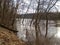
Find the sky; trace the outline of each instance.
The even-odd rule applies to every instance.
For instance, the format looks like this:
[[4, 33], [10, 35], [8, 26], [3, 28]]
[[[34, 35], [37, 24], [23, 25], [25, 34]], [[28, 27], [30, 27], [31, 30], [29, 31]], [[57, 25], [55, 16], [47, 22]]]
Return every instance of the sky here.
[[60, 13], [60, 2], [58, 2], [57, 1], [56, 6], [59, 6], [57, 7], [58, 9]]
[[[36, 11], [35, 10], [33, 11], [32, 7], [35, 8], [37, 7], [36, 1], [32, 1], [30, 7], [28, 11], [28, 13], [32, 13]], [[27, 9], [27, 8], [29, 5], [31, 0], [25, 0], [23, 1], [27, 4], [23, 11], [20, 12], [26, 13]], [[55, 6], [58, 10], [60, 13], [60, 2], [58, 1]], [[51, 10], [53, 11], [53, 7]], [[56, 11], [55, 8], [54, 11]]]
[[[28, 11], [28, 13], [34, 13], [36, 9], [37, 5], [37, 2], [34, 0], [19, 0], [24, 3], [20, 3], [20, 5], [18, 9], [18, 13], [20, 14], [23, 13], [23, 14], [27, 12], [27, 8], [29, 8]], [[60, 1], [58, 1], [55, 6], [58, 10], [60, 13]], [[50, 9], [53, 11], [56, 11], [55, 8]], [[31, 4], [30, 6], [30, 1], [32, 1]], [[15, 1], [17, 0], [13, 0]], [[34, 10], [33, 11], [33, 9], [34, 9]]]

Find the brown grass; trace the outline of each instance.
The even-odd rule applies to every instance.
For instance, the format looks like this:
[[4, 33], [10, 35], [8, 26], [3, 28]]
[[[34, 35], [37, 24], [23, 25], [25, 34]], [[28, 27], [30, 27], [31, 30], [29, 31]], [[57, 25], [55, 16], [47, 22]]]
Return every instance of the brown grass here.
[[0, 28], [0, 45], [24, 45], [24, 42], [23, 42], [17, 38], [17, 36], [12, 32], [8, 30], [1, 27]]

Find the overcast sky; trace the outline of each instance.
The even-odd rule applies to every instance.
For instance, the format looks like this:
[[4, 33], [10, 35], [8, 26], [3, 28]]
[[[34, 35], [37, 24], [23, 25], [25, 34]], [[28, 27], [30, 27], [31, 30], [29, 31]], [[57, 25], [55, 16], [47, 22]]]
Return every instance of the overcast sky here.
[[[37, 6], [37, 2], [35, 0], [20, 0], [20, 2], [23, 2], [20, 5], [18, 10], [18, 13], [22, 14], [21, 13], [26, 13], [26, 10], [28, 13], [34, 13]], [[60, 1], [58, 1], [55, 6], [57, 10], [58, 9], [58, 11], [60, 12]], [[55, 8], [53, 8], [51, 10], [55, 12], [56, 11]], [[31, 2], [31, 5], [30, 5], [30, 2]], [[28, 8], [28, 11], [27, 11], [27, 8]], [[15, 0], [16, 1], [16, 0]], [[32, 2], [31, 1], [32, 1]], [[34, 9], [34, 10], [33, 9]]]

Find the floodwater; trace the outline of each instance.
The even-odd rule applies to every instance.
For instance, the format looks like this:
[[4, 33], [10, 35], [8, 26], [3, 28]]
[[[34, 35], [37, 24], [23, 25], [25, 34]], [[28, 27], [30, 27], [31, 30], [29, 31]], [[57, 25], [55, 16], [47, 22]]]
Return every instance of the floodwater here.
[[[59, 24], [60, 26], [60, 21], [58, 19], [57, 21], [49, 20], [48, 23], [48, 33], [47, 37], [54, 37], [51, 39], [53, 43], [53, 45], [60, 45], [60, 28]], [[31, 32], [34, 33], [35, 36], [35, 29], [33, 25], [30, 27], [30, 25], [31, 19], [24, 19], [24, 22], [23, 19], [19, 19], [19, 21], [17, 18], [17, 24], [16, 22], [17, 28], [17, 30], [20, 32], [17, 33], [18, 37], [24, 40], [26, 40], [26, 28], [31, 34]], [[40, 29], [43, 36], [45, 35], [46, 31], [46, 20], [41, 20], [39, 26], [40, 24]], [[22, 22], [23, 22], [23, 23], [22, 24]], [[31, 36], [31, 38], [32, 38], [32, 37]]]

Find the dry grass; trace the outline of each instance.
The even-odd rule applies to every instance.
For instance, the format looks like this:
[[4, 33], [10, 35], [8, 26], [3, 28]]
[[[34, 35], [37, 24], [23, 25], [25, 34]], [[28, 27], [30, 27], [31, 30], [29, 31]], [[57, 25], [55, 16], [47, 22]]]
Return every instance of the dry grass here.
[[12, 32], [8, 30], [1, 27], [0, 28], [0, 45], [23, 45], [24, 43], [20, 40], [18, 39], [16, 35]]

